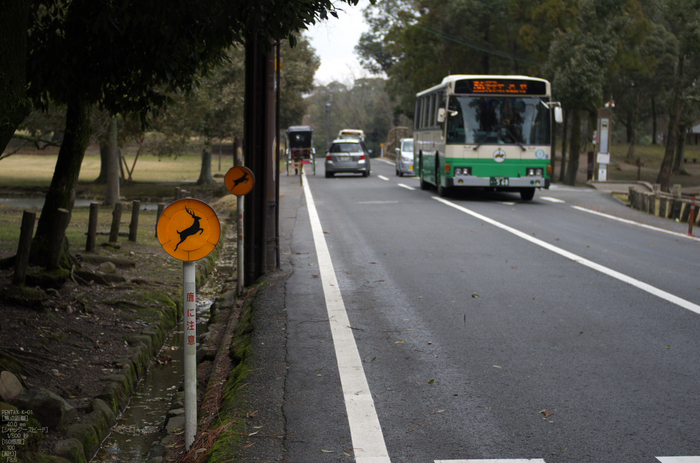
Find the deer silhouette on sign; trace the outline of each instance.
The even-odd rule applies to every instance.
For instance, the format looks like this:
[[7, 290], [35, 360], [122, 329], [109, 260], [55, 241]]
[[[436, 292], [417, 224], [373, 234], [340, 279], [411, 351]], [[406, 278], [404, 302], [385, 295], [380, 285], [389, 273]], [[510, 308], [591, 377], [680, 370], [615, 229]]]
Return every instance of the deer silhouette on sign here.
[[176, 231], [180, 236], [180, 242], [176, 245], [175, 250], [177, 250], [180, 244], [186, 240], [189, 237], [198, 233], [200, 234], [204, 231], [200, 225], [200, 221], [201, 217], [198, 217], [194, 212], [190, 210], [186, 208], [184, 209], [191, 215], [195, 222], [189, 227], [182, 231]]
[[247, 183], [249, 180], [247, 171], [244, 171], [243, 176], [235, 180], [234, 181], [232, 188], [233, 189], [237, 186], [242, 183]]

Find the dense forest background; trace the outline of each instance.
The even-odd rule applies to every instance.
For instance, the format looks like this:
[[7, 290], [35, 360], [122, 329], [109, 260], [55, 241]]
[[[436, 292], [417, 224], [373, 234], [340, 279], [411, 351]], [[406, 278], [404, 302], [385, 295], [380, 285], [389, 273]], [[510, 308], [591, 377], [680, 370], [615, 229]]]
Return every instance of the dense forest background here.
[[[700, 0], [419, 0], [378, 0], [363, 11], [370, 30], [363, 34], [355, 49], [370, 77], [314, 87], [313, 76], [320, 63], [302, 30], [281, 43], [281, 126], [312, 125], [318, 156], [342, 128], [361, 128], [367, 133], [367, 144], [376, 157], [392, 126], [412, 126], [414, 94], [436, 84], [449, 74], [519, 74], [546, 78], [552, 82], [554, 99], [562, 104], [566, 122], [558, 128], [563, 172], [560, 180], [573, 185], [578, 167], [578, 156], [570, 156], [590, 148], [598, 108], [614, 102], [614, 124], [617, 140], [628, 144], [627, 158], [634, 159], [638, 144], [659, 144], [666, 150], [657, 180], [667, 190], [671, 172], [682, 173], [685, 135], [700, 120]], [[145, 151], [162, 157], [188, 151], [202, 151], [204, 168], [199, 182], [213, 181], [204, 167], [211, 161], [213, 144], [240, 140], [243, 128], [244, 74], [244, 46], [234, 43], [190, 86], [161, 85], [157, 111], [95, 111], [91, 113], [91, 136], [103, 146], [106, 161], [110, 130], [118, 127], [119, 144], [145, 140]], [[55, 143], [65, 124], [65, 103], [48, 98], [35, 100], [36, 111], [23, 121], [17, 136], [41, 144]], [[149, 120], [148, 135], [141, 129], [144, 116]]]

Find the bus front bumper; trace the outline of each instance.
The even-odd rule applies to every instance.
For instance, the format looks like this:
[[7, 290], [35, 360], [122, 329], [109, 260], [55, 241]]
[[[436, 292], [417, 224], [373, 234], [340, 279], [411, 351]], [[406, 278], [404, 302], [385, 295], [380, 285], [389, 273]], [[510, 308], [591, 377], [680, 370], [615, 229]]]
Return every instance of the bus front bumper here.
[[548, 189], [552, 179], [540, 177], [486, 177], [464, 176], [458, 176], [445, 179], [448, 188], [456, 187], [457, 188], [461, 187], [504, 188], [543, 188]]

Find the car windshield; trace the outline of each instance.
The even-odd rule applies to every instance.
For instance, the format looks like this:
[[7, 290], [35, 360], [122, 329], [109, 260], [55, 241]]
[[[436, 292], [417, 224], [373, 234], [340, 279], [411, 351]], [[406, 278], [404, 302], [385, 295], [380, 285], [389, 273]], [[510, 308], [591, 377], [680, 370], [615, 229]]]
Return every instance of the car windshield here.
[[413, 140], [406, 140], [402, 141], [402, 146], [401, 151], [408, 151], [412, 152], [413, 150]]
[[550, 124], [549, 111], [540, 98], [530, 97], [451, 97], [449, 101], [447, 129], [447, 143], [454, 144], [512, 144], [545, 145], [550, 143]]
[[330, 153], [357, 153], [362, 151], [360, 144], [356, 143], [336, 143], [331, 146]]

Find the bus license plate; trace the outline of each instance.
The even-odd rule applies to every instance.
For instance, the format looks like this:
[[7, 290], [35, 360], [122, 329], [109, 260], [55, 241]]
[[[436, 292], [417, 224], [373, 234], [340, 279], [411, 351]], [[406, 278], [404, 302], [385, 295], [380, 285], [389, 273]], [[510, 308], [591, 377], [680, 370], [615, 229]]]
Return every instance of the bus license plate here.
[[507, 177], [490, 177], [490, 186], [496, 186], [494, 187], [503, 186], [509, 186], [509, 178]]

